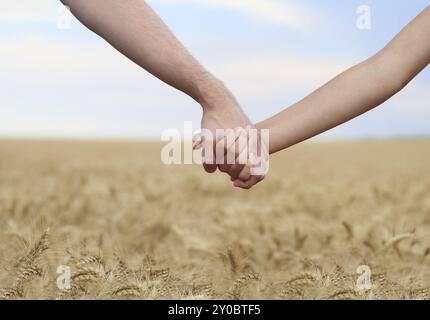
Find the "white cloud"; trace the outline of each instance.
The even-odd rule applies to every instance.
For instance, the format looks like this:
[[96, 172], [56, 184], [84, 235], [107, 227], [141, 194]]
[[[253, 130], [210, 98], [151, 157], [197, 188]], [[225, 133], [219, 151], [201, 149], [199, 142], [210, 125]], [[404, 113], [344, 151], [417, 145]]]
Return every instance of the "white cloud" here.
[[[2, 72], [8, 75], [8, 79], [20, 85], [38, 85], [42, 84], [51, 85], [75, 85], [81, 83], [89, 83], [97, 81], [102, 85], [126, 85], [134, 87], [145, 84], [153, 88], [160, 85], [160, 83], [103, 41], [81, 43], [75, 40], [52, 38], [36, 33], [2, 39], [0, 43], [0, 61], [2, 61]], [[232, 86], [233, 91], [251, 98], [270, 96], [287, 91], [303, 90], [323, 83], [348, 67], [352, 63], [317, 59], [313, 57], [302, 57], [291, 55], [273, 54], [250, 57], [246, 57], [245, 53], [241, 59], [218, 62], [208, 61], [209, 68], [218, 76]]]
[[[55, 10], [53, 10], [53, 0], [2, 0], [0, 14], [0, 25], [5, 24], [12, 24], [35, 23], [42, 23], [52, 21], [55, 14]], [[59, 5], [59, 0], [57, 5]]]
[[112, 48], [106, 43], [102, 41], [98, 41], [90, 43], [85, 43], [65, 38], [52, 38], [38, 33], [30, 32], [16, 36], [3, 38], [0, 44], [0, 61], [2, 61], [2, 72], [8, 73], [10, 77], [22, 80], [24, 82], [31, 81], [32, 77], [36, 77], [37, 82], [56, 79], [75, 81], [79, 79], [109, 78], [113, 81], [129, 78], [134, 79], [142, 73], [140, 69], [122, 55]]
[[[183, 105], [189, 103], [190, 99], [160, 81], [135, 64], [104, 41], [84, 42], [63, 38], [54, 38], [38, 33], [27, 33], [13, 37], [3, 38], [0, 42], [0, 60], [2, 64], [1, 70], [5, 80], [1, 85], [14, 89], [5, 92], [2, 97], [3, 102], [6, 94], [12, 99], [16, 92], [32, 92], [36, 89], [54, 93], [59, 92], [68, 100], [72, 96], [75, 104], [80, 100], [90, 106], [95, 104], [104, 105], [123, 105], [149, 108], [154, 107], [168, 108], [179, 104]], [[68, 90], [77, 92], [72, 94]]]
[[329, 60], [324, 60], [313, 57], [307, 57], [285, 54], [271, 54], [254, 57], [239, 59], [235, 61], [230, 61], [218, 64], [213, 69], [216, 74], [222, 79], [226, 79], [234, 91], [244, 96], [254, 98], [260, 98], [269, 97], [281, 94], [294, 93], [312, 90], [328, 81], [344, 70], [345, 70], [353, 63], [349, 61]]
[[[222, 79], [225, 79], [236, 93], [256, 99], [291, 93], [308, 93], [327, 82], [354, 65], [359, 62], [356, 58], [342, 59], [320, 58], [313, 56], [275, 53], [242, 58], [209, 65], [213, 71]], [[428, 92], [428, 81], [423, 77], [417, 77], [403, 90], [390, 99], [390, 104], [398, 108], [406, 108], [410, 110], [430, 110], [430, 96]]]
[[299, 6], [297, 2], [282, 0], [149, 0], [148, 3], [175, 4], [187, 4], [211, 6], [231, 9], [246, 13], [254, 17], [262, 18], [268, 21], [291, 28], [298, 29], [310, 29], [311, 25], [315, 25], [318, 19], [316, 13], [303, 6], [302, 1]]

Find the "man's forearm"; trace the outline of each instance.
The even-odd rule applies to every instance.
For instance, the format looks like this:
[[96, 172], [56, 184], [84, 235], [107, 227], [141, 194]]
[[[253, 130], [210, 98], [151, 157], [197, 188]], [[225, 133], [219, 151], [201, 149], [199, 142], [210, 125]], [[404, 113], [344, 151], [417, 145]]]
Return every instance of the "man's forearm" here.
[[[253, 126], [232, 94], [222, 83], [203, 68], [180, 43], [158, 16], [143, 0], [61, 0], [83, 24], [106, 40], [119, 51], [159, 79], [185, 93], [201, 104], [203, 111], [201, 126], [208, 132], [212, 132], [213, 139], [205, 142], [216, 144], [216, 130], [221, 129], [231, 129], [239, 127]], [[205, 170], [209, 172], [215, 172], [218, 166], [214, 163], [204, 163]]]
[[205, 70], [180, 43], [154, 11], [142, 0], [61, 0], [65, 5], [69, 6], [72, 12], [83, 24], [106, 40], [119, 51], [159, 79], [185, 93], [203, 105], [213, 105], [211, 99], [230, 99], [231, 95], [222, 83]]
[[430, 9], [427, 9], [410, 24], [385, 48], [379, 53], [370, 59], [346, 71], [301, 101], [277, 115], [257, 125], [257, 127], [270, 129], [270, 152], [273, 153], [303, 141], [328, 130], [360, 115], [381, 104], [399, 91], [423, 69], [430, 63], [430, 39], [427, 34], [430, 29]]

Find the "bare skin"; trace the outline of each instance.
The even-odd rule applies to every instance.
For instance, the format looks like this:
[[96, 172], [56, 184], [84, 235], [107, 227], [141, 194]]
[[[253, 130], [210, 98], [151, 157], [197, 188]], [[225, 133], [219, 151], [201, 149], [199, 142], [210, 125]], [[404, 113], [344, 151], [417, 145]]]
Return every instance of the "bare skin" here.
[[[400, 91], [419, 73], [430, 63], [430, 7], [428, 7], [399, 33], [385, 48], [369, 59], [351, 68], [338, 76], [299, 102], [276, 115], [258, 124], [256, 127], [270, 129], [270, 153], [275, 153], [315, 136], [348, 121], [378, 106]], [[251, 188], [253, 184], [234, 178], [234, 185], [243, 188]], [[230, 171], [229, 175], [234, 176], [235, 172]]]
[[[210, 130], [215, 135], [215, 130], [250, 126], [253, 127], [249, 120], [234, 97], [221, 81], [205, 70], [177, 39], [159, 17], [144, 0], [61, 0], [83, 24], [103, 38], [119, 51], [140, 66], [164, 82], [188, 95], [201, 105], [203, 109], [202, 128]], [[218, 166], [215, 164], [205, 163], [204, 167], [207, 172], [215, 172]], [[227, 171], [227, 167], [220, 164], [219, 168], [223, 171]], [[238, 169], [243, 169], [246, 165], [240, 165]], [[258, 177], [259, 182], [265, 177]], [[257, 179], [253, 178], [255, 184]]]

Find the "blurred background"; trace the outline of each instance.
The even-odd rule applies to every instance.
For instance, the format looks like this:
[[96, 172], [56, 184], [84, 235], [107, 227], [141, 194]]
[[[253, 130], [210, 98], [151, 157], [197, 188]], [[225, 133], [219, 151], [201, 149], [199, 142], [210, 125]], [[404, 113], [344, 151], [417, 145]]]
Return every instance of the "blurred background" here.
[[[201, 113], [199, 106], [192, 100], [162, 83], [119, 54], [100, 38], [89, 31], [73, 18], [68, 21], [58, 0], [3, 0], [0, 16], [0, 137], [57, 138], [159, 138], [162, 131], [168, 128], [182, 128], [184, 121], [193, 121], [198, 127]], [[234, 0], [152, 0], [148, 1], [190, 51], [210, 70], [229, 86], [253, 121], [259, 121], [294, 103], [345, 69], [369, 57], [381, 48], [429, 3], [424, 0], [402, 1], [375, 0], [357, 1]], [[402, 92], [377, 110], [325, 134], [318, 139], [339, 139], [404, 136], [425, 136], [430, 134], [428, 122], [430, 118], [429, 97], [430, 71], [426, 70]], [[357, 7], [367, 5], [371, 10], [371, 30], [363, 30], [357, 27]]]
[[[167, 86], [128, 60], [69, 15], [57, 0], [1, 0], [0, 17], [0, 299], [85, 299], [89, 298], [202, 299], [430, 299], [430, 177], [428, 170], [430, 139], [390, 139], [379, 141], [360, 141], [369, 139], [430, 136], [430, 68], [421, 73], [407, 88], [381, 107], [318, 138], [322, 140], [361, 140], [356, 141], [303, 144], [271, 157], [270, 177], [250, 191], [235, 189], [224, 175], [216, 174], [209, 178], [199, 166], [165, 166], [160, 160], [161, 142], [140, 142], [142, 138], [159, 140], [164, 129], [182, 129], [185, 120], [199, 125], [201, 113], [200, 106], [183, 94]], [[427, 5], [429, 1], [335, 0], [149, 0], [151, 5], [192, 53], [231, 88], [253, 121], [259, 121], [291, 105], [344, 70], [376, 53]], [[356, 286], [358, 266], [371, 268], [373, 287], [365, 293]], [[70, 266], [73, 273], [71, 290], [56, 287], [59, 265]], [[8, 138], [59, 139], [139, 139], [131, 142], [79, 141], [20, 141]], [[370, 9], [370, 29], [358, 28], [359, 7]]]

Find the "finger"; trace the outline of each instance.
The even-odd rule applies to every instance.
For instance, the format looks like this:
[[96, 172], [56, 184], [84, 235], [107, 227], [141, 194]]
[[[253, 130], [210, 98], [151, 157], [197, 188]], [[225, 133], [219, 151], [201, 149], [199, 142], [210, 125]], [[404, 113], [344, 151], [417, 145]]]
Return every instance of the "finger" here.
[[246, 181], [239, 180], [235, 180], [233, 184], [236, 187], [244, 189], [250, 189], [261, 181], [261, 179], [260, 177], [252, 176], [251, 178]]
[[203, 141], [194, 141], [193, 144], [193, 150], [198, 150], [202, 149], [203, 145]]
[[[215, 173], [218, 167], [217, 164], [216, 154], [217, 148], [218, 143], [222, 137], [221, 135], [216, 134], [215, 138], [211, 141], [206, 141], [203, 135], [202, 143], [202, 147], [204, 144], [203, 152], [202, 150], [203, 156], [203, 164], [204, 170], [208, 173]], [[213, 149], [212, 150], [213, 155], [206, 155], [204, 154], [208, 147]]]
[[[240, 159], [242, 158], [243, 159], [246, 157], [247, 149], [243, 149], [241, 154], [238, 156], [236, 158], [234, 165], [231, 166], [229, 171], [228, 173], [233, 181], [240, 178], [239, 177], [240, 175], [244, 169], [246, 165], [246, 164], [241, 163]], [[245, 171], [244, 171], [243, 175], [247, 172]]]
[[216, 172], [217, 168], [217, 165], [215, 164], [211, 164], [203, 163], [204, 170], [208, 173], [212, 173]]
[[251, 175], [254, 176], [262, 176], [263, 178], [264, 179], [267, 174], [269, 170], [269, 166], [268, 162], [263, 159], [264, 160], [257, 161], [259, 162], [251, 166]]
[[206, 149], [203, 149], [202, 152], [203, 160], [203, 164], [204, 170], [208, 173], [214, 173], [217, 169], [217, 165], [213, 155], [206, 155], [205, 153]]
[[219, 163], [218, 168], [220, 171], [220, 172], [227, 173], [229, 172], [232, 165], [226, 164], [220, 164]]
[[239, 174], [240, 174], [244, 167], [244, 165], [234, 164], [234, 166], [233, 164], [228, 172], [228, 173], [230, 176], [232, 181], [233, 181], [239, 178]]
[[251, 188], [252, 186], [249, 181], [248, 181], [237, 180], [233, 182], [233, 185], [238, 188], [245, 189], [247, 190]]
[[231, 150], [232, 145], [234, 145], [236, 138], [235, 133], [233, 129], [226, 129], [222, 142], [218, 142], [217, 151], [218, 152], [219, 152], [217, 159], [223, 160], [222, 161], [222, 163], [218, 163], [218, 167], [221, 172], [227, 173], [230, 169], [232, 164], [234, 164], [235, 160], [234, 155], [231, 155], [230, 148]]
[[235, 156], [236, 162], [243, 165], [247, 164], [248, 153], [247, 148], [248, 150], [248, 138], [247, 131], [241, 128], [237, 133], [237, 137], [234, 149]]
[[225, 164], [225, 159], [226, 139], [227, 141], [226, 136], [224, 132], [221, 134], [217, 129], [216, 134], [215, 142], [214, 146], [214, 153], [215, 163], [220, 166]]
[[258, 176], [253, 176], [255, 180], [255, 184], [257, 184], [264, 180], [265, 178], [265, 176], [264, 175], [260, 175]]
[[203, 137], [200, 131], [197, 131], [193, 136], [193, 140], [192, 138], [193, 144], [193, 149], [196, 150], [201, 149], [203, 144]]
[[235, 164], [236, 160], [235, 154], [234, 152], [236, 140], [238, 139], [238, 137], [236, 133], [236, 128], [235, 130], [231, 129], [227, 129], [226, 131], [225, 140], [225, 145], [224, 156], [225, 154], [224, 163], [227, 164], [231, 165]]
[[239, 175], [238, 179], [239, 179], [245, 182], [249, 180], [251, 176], [250, 168], [247, 164], [246, 166], [244, 166]]

